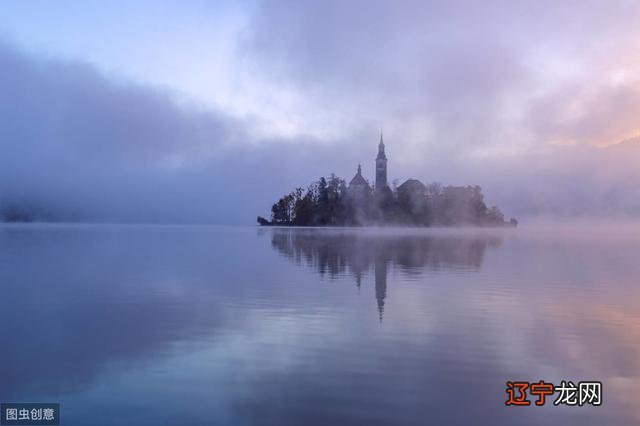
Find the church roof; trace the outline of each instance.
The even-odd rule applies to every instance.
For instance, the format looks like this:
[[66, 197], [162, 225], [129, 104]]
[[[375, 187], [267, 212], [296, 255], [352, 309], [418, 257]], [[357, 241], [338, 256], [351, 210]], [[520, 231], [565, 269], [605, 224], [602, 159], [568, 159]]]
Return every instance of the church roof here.
[[356, 174], [352, 180], [351, 180], [349, 185], [368, 185], [368, 182], [361, 176], [363, 175]]
[[350, 181], [349, 186], [356, 185], [364, 185], [369, 186], [368, 182], [364, 179], [361, 173], [361, 168], [359, 164], [357, 172], [353, 179]]
[[399, 186], [398, 185], [398, 190], [401, 191], [425, 191], [426, 187], [423, 183], [416, 179], [409, 179], [404, 182], [404, 183]]

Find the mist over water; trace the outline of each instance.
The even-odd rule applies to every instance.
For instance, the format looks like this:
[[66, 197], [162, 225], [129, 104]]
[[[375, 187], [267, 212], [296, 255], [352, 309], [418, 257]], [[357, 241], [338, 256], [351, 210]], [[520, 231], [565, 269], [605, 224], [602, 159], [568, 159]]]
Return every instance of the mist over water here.
[[[0, 231], [0, 323], [0, 338], [8, 349], [0, 353], [0, 400], [60, 400], [65, 424], [80, 425], [97, 412], [118, 414], [93, 418], [92, 424], [313, 424], [469, 424], [480, 419], [487, 424], [633, 424], [640, 417], [631, 389], [639, 377], [637, 326], [640, 293], [635, 284], [640, 273], [638, 228], [599, 228], [541, 227], [534, 229], [312, 229], [190, 226], [44, 225], [1, 225]], [[506, 380], [542, 380], [555, 383], [565, 380], [601, 380], [604, 388], [602, 407], [504, 407]]]

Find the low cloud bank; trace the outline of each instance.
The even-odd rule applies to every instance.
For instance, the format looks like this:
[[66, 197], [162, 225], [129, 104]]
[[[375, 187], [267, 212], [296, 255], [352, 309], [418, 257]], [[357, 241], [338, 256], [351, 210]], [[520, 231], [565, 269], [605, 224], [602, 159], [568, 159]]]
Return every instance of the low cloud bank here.
[[[173, 94], [154, 88], [130, 84], [100, 74], [91, 65], [34, 57], [0, 43], [0, 208], [26, 210], [37, 220], [112, 222], [252, 224], [258, 214], [267, 215], [273, 201], [294, 186], [301, 186], [331, 172], [350, 179], [360, 161], [366, 174], [373, 175], [372, 159], [375, 152], [377, 129], [352, 131], [339, 140], [321, 141], [310, 136], [292, 139], [260, 137], [250, 119], [233, 117], [227, 113], [181, 101]], [[515, 156], [443, 161], [444, 156], [409, 159], [401, 153], [404, 141], [389, 140], [390, 179], [411, 177], [453, 184], [483, 185], [489, 203], [501, 205], [508, 216], [547, 215], [634, 215], [640, 213], [640, 181], [634, 159], [640, 158], [640, 141], [628, 141], [614, 147], [559, 146]]]

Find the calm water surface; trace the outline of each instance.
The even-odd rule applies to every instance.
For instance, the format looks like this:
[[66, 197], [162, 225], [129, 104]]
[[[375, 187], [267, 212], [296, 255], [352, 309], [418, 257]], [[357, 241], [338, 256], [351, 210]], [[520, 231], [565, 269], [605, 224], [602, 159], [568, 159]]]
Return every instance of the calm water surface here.
[[[355, 230], [144, 226], [0, 225], [0, 402], [61, 402], [62, 425], [467, 425], [586, 424], [628, 425], [640, 422], [640, 406], [635, 395], [640, 384], [640, 235], [635, 228], [593, 233], [575, 230]], [[558, 383], [562, 380], [600, 380], [604, 386], [602, 407], [554, 407], [550, 401], [543, 407], [505, 407], [507, 380], [539, 381]]]

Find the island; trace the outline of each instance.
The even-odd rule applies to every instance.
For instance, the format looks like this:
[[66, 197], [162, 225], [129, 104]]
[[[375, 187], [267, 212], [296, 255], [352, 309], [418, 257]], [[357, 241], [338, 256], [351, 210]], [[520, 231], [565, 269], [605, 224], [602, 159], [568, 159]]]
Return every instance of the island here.
[[258, 216], [257, 221], [262, 226], [356, 226], [405, 225], [426, 227], [439, 226], [517, 226], [518, 222], [513, 218], [507, 221], [498, 206], [487, 207], [480, 186], [444, 186], [439, 183], [424, 184], [416, 179], [409, 179], [398, 186], [389, 187], [387, 179], [387, 160], [383, 138], [381, 133], [375, 165], [376, 171], [374, 186], [370, 184], [362, 175], [362, 167], [358, 165], [356, 173], [347, 186], [345, 180], [333, 174], [327, 178], [322, 177], [304, 189], [300, 187], [279, 199], [271, 208], [271, 220]]

